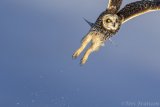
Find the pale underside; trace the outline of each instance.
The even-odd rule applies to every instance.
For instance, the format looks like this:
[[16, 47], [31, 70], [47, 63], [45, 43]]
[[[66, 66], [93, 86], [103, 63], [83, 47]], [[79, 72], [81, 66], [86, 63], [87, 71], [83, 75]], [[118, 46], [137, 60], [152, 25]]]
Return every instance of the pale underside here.
[[77, 50], [76, 51], [73, 55], [73, 58], [77, 58], [82, 52], [89, 43], [91, 42], [91, 45], [90, 46], [85, 53], [82, 59], [81, 60], [81, 64], [85, 64], [88, 58], [91, 53], [98, 50], [104, 43], [105, 42], [103, 38], [104, 35], [99, 32], [90, 32], [90, 33], [85, 36], [85, 37], [82, 41], [82, 43], [79, 49]]

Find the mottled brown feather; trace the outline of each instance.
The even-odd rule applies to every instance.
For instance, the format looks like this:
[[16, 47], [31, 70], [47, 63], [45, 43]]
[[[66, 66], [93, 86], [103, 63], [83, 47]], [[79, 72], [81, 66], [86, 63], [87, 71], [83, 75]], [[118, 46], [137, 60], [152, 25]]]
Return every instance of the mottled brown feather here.
[[108, 7], [107, 9], [111, 11], [113, 13], [117, 13], [120, 8], [121, 4], [122, 4], [122, 0], [109, 0]]
[[153, 11], [160, 10], [160, 0], [151, 0], [153, 1], [145, 0], [141, 0], [143, 1], [138, 1], [128, 4], [122, 9], [117, 13], [119, 17], [120, 16], [122, 20], [122, 23], [124, 23], [129, 20], [134, 18], [135, 17], [139, 16], [146, 13]]

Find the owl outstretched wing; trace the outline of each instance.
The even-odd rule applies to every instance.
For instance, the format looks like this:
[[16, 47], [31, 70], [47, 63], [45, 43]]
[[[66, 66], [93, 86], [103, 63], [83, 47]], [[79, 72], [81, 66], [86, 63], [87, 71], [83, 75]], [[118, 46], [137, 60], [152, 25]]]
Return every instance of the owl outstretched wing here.
[[153, 11], [160, 10], [160, 0], [140, 0], [142, 1], [138, 1], [128, 4], [122, 9], [117, 13], [119, 17], [120, 16], [122, 19], [122, 23], [124, 23], [129, 20], [132, 19], [133, 19], [133, 18], [146, 13], [149, 12]]
[[108, 7], [108, 9], [113, 11], [113, 13], [116, 13], [119, 9], [122, 3], [122, 0], [109, 0]]

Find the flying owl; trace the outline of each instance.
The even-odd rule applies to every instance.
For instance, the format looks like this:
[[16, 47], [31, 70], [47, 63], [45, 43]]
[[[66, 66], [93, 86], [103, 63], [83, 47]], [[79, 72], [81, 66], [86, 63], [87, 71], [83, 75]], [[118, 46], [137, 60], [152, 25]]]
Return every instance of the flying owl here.
[[159, 10], [160, 10], [160, 0], [142, 0], [138, 1], [128, 4], [123, 8], [119, 11], [120, 7], [122, 3], [122, 0], [109, 0], [109, 3], [107, 9], [103, 12], [100, 15], [97, 19], [95, 23], [92, 23], [86, 20], [86, 21], [91, 27], [91, 28], [85, 37], [83, 37], [81, 45], [79, 49], [74, 53], [72, 57], [75, 58], [77, 58], [88, 44], [91, 42], [91, 46], [87, 50], [81, 60], [81, 64], [85, 64], [90, 54], [95, 51], [99, 50], [99, 49], [107, 40], [111, 40], [109, 39], [118, 32], [122, 24], [133, 18], [148, 12]]

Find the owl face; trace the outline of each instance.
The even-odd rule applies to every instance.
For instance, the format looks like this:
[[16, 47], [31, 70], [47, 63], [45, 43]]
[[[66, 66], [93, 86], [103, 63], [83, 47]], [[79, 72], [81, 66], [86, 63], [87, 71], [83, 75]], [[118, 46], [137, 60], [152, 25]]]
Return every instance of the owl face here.
[[103, 16], [102, 19], [102, 25], [106, 30], [113, 31], [117, 31], [115, 30], [119, 29], [120, 23], [119, 17], [115, 14], [107, 14]]

